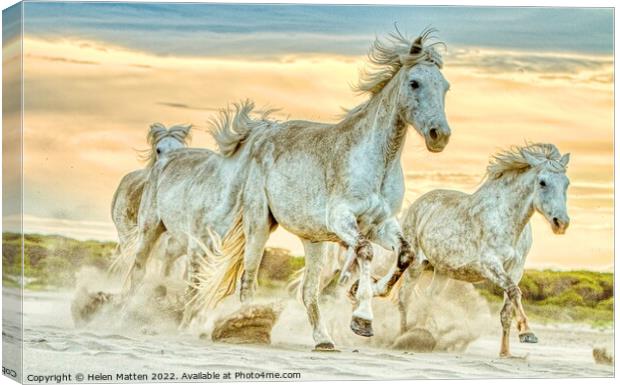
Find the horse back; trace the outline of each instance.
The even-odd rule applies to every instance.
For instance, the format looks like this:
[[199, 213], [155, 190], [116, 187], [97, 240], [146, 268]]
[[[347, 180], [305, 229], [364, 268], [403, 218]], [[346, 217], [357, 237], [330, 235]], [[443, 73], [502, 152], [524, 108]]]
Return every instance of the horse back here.
[[423, 225], [423, 222], [439, 214], [443, 217], [447, 213], [452, 212], [456, 213], [456, 208], [462, 206], [463, 201], [470, 195], [459, 191], [453, 190], [437, 189], [424, 194], [411, 204], [405, 213], [401, 221], [401, 224], [405, 237], [409, 239], [414, 236], [415, 229]]

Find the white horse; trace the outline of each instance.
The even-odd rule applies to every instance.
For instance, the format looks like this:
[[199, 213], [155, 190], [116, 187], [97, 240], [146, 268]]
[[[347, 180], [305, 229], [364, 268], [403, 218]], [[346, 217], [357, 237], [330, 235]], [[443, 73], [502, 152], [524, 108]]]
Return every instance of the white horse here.
[[214, 135], [220, 150], [219, 154], [205, 150], [202, 154], [179, 151], [172, 154], [165, 167], [155, 167], [145, 191], [139, 217], [140, 239], [132, 276], [132, 288], [141, 280], [152, 242], [165, 231], [187, 242], [190, 258], [198, 268], [205, 253], [213, 244], [213, 235], [224, 238], [222, 246], [234, 251], [217, 260], [203, 262], [204, 272], [194, 271], [194, 276], [202, 276], [200, 306], [217, 303], [222, 297], [233, 292], [238, 274], [242, 271], [240, 297], [245, 302], [252, 296], [265, 244], [271, 232], [279, 225], [300, 237], [305, 247], [306, 267], [303, 284], [303, 297], [318, 350], [331, 350], [335, 348], [321, 318], [318, 306], [320, 275], [324, 262], [326, 242], [337, 242], [354, 251], [360, 263], [361, 278], [351, 328], [359, 335], [372, 336], [371, 284], [370, 267], [373, 242], [398, 252], [403, 270], [414, 258], [395, 217], [401, 206], [404, 194], [404, 182], [400, 159], [408, 125], [412, 125], [425, 140], [427, 150], [439, 153], [447, 144], [451, 133], [444, 112], [445, 94], [450, 86], [441, 73], [441, 59], [431, 44], [426, 44], [431, 31], [426, 31], [412, 43], [398, 33], [387, 43], [376, 41], [369, 55], [373, 68], [363, 75], [358, 89], [371, 95], [370, 99], [347, 113], [343, 120], [335, 124], [300, 121], [275, 122], [264, 117], [251, 119], [252, 103], [237, 104], [235, 113], [224, 113], [214, 129]]
[[[150, 146], [149, 150], [144, 151], [140, 158], [148, 163], [145, 168], [130, 172], [123, 177], [113, 196], [111, 208], [111, 215], [119, 237], [119, 243], [116, 253], [116, 257], [111, 266], [112, 270], [121, 268], [121, 265], [130, 268], [133, 249], [132, 240], [134, 240], [137, 229], [137, 216], [144, 187], [151, 169], [157, 160], [163, 157], [171, 151], [186, 147], [190, 137], [191, 125], [176, 125], [167, 129], [162, 123], [155, 123], [150, 126], [147, 136], [147, 142]], [[170, 243], [167, 247], [174, 247]]]
[[549, 222], [554, 233], [563, 235], [569, 224], [566, 203], [569, 180], [565, 173], [570, 154], [562, 156], [553, 144], [533, 144], [522, 147], [517, 147], [494, 155], [487, 169], [487, 179], [479, 189], [471, 195], [452, 190], [434, 190], [423, 195], [410, 206], [401, 222], [405, 237], [410, 243], [420, 262], [415, 268], [411, 267], [399, 291], [399, 307], [401, 315], [401, 331], [405, 332], [407, 325], [407, 306], [416, 281], [423, 270], [432, 267], [436, 273], [429, 293], [440, 291], [449, 278], [475, 283], [487, 280], [497, 285], [504, 290], [504, 305], [501, 311], [501, 324], [503, 329], [500, 356], [509, 357], [509, 334], [513, 313], [516, 312], [520, 341], [526, 343], [537, 343], [537, 338], [530, 329], [521, 301], [521, 293], [518, 284], [522, 277], [525, 261], [532, 243], [530, 219], [535, 212], [539, 212]]

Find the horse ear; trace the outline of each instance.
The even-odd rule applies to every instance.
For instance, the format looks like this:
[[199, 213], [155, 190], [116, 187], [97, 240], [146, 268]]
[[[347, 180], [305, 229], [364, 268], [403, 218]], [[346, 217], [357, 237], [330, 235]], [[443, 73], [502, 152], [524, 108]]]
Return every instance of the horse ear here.
[[536, 167], [543, 163], [545, 161], [542, 159], [540, 159], [532, 155], [530, 152], [526, 151], [522, 151], [522, 155], [525, 160], [530, 166], [535, 167]]
[[152, 124], [151, 123], [150, 130], [148, 131], [152, 132], [160, 130], [166, 130], [165, 126], [161, 123], [157, 122]]
[[413, 55], [417, 55], [421, 53], [422, 51], [422, 36], [418, 36], [420, 37], [416, 38], [412, 45], [410, 49], [410, 54]]
[[566, 168], [569, 162], [570, 158], [570, 153], [567, 153], [563, 155], [559, 161], [560, 163], [561, 164]]

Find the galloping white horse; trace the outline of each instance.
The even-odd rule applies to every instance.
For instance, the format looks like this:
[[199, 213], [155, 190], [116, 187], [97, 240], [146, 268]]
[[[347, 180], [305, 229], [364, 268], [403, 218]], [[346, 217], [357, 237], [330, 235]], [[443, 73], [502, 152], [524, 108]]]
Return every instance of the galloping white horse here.
[[155, 166], [145, 192], [139, 218], [141, 235], [132, 276], [133, 286], [141, 279], [152, 242], [165, 230], [188, 243], [188, 254], [197, 265], [207, 249], [213, 245], [213, 234], [225, 238], [223, 244], [244, 245], [217, 261], [202, 265], [213, 274], [203, 274], [202, 298], [211, 304], [234, 291], [237, 276], [242, 269], [240, 296], [243, 302], [251, 298], [264, 248], [270, 233], [279, 225], [300, 237], [305, 247], [306, 266], [303, 284], [303, 299], [313, 331], [317, 350], [331, 350], [335, 347], [321, 319], [318, 304], [320, 277], [327, 242], [337, 242], [354, 250], [361, 267], [361, 278], [351, 327], [358, 335], [372, 336], [371, 286], [370, 267], [373, 242], [398, 252], [403, 268], [414, 258], [395, 217], [401, 206], [404, 194], [404, 182], [400, 159], [408, 125], [412, 125], [423, 138], [429, 151], [439, 152], [446, 146], [451, 133], [444, 113], [444, 102], [448, 84], [441, 73], [441, 59], [431, 44], [426, 44], [431, 31], [426, 31], [412, 43], [398, 33], [387, 43], [376, 41], [369, 55], [373, 68], [363, 75], [358, 89], [371, 95], [370, 99], [347, 113], [343, 120], [335, 124], [300, 121], [275, 122], [266, 118], [251, 119], [253, 104], [248, 102], [236, 106], [236, 113], [224, 113], [213, 132], [221, 153], [178, 151], [171, 155], [165, 167]]
[[421, 262], [415, 267], [411, 267], [399, 292], [399, 307], [401, 314], [401, 330], [405, 332], [407, 325], [407, 306], [416, 280], [424, 269], [432, 266], [436, 275], [432, 285], [437, 285], [431, 292], [440, 290], [448, 278], [471, 282], [490, 281], [504, 290], [504, 303], [501, 313], [502, 335], [500, 357], [509, 356], [509, 334], [512, 318], [515, 310], [520, 341], [527, 343], [537, 343], [537, 338], [530, 329], [521, 301], [521, 293], [518, 284], [522, 277], [525, 261], [532, 243], [531, 228], [529, 222], [534, 212], [539, 212], [549, 222], [554, 233], [563, 235], [569, 224], [566, 202], [569, 180], [565, 173], [570, 154], [562, 156], [553, 144], [532, 144], [522, 147], [517, 147], [494, 155], [487, 169], [487, 178], [484, 184], [471, 195], [452, 190], [434, 190], [423, 195], [410, 206], [402, 220], [403, 233]]
[[138, 212], [143, 191], [149, 172], [157, 160], [173, 150], [186, 147], [192, 125], [176, 125], [168, 129], [162, 123], [154, 123], [150, 127], [147, 137], [147, 143], [152, 147], [145, 151], [141, 158], [148, 163], [145, 168], [133, 171], [123, 177], [114, 194], [111, 207], [111, 216], [118, 233], [119, 241], [115, 259], [112, 265], [112, 269], [118, 268], [122, 265], [128, 265], [127, 259], [131, 258], [131, 244], [136, 232]]

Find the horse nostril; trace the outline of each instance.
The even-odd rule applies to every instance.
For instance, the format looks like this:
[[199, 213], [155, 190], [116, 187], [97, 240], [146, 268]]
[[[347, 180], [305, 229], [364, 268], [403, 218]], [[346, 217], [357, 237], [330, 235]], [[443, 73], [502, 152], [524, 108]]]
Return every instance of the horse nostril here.
[[558, 220], [559, 219], [554, 217], [553, 220], [553, 222], [556, 227], [560, 227], [560, 221]]
[[438, 134], [437, 129], [434, 128], [429, 131], [430, 137], [434, 140], [436, 140], [438, 138]]

